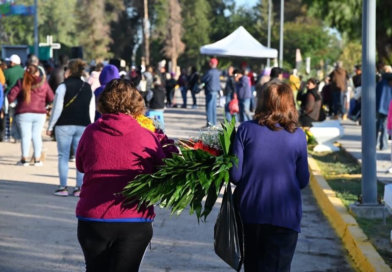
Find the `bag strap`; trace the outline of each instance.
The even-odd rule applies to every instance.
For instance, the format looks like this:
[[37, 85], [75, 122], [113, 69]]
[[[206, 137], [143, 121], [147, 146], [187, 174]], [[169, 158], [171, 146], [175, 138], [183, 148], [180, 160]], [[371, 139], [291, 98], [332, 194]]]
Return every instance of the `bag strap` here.
[[70, 106], [76, 99], [81, 92], [85, 84], [85, 81], [83, 81], [83, 83], [80, 89], [76, 95], [64, 106], [64, 109]]

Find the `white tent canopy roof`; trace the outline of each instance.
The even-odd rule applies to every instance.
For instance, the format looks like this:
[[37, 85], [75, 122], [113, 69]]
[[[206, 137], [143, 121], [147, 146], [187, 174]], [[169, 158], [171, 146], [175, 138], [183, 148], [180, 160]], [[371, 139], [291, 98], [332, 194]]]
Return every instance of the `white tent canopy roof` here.
[[201, 54], [219, 56], [236, 56], [240, 57], [263, 58], [277, 58], [278, 52], [276, 49], [268, 48], [259, 43], [244, 27], [240, 26], [240, 27], [228, 36], [223, 39], [212, 44], [206, 45], [201, 47], [200, 50]]

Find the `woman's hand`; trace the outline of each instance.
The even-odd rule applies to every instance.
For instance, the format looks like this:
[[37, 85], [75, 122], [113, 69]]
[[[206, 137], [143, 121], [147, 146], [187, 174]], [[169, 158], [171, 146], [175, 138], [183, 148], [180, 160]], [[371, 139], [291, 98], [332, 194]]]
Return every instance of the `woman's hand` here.
[[47, 130], [46, 133], [46, 135], [51, 137], [53, 135], [53, 131], [51, 131]]

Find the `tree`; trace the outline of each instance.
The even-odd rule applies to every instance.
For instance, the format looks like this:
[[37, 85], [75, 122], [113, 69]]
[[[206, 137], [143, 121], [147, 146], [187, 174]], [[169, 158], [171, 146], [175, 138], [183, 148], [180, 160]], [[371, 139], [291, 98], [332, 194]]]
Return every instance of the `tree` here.
[[183, 24], [185, 32], [184, 31], [183, 40], [186, 45], [186, 50], [181, 59], [181, 63], [185, 65], [195, 65], [198, 69], [201, 66], [203, 57], [201, 56], [199, 51], [201, 46], [210, 43], [209, 34], [211, 30], [210, 17], [210, 8], [207, 0], [186, 0], [182, 2], [183, 10]]
[[125, 60], [129, 63], [133, 62], [132, 61], [133, 53], [135, 47], [140, 41], [139, 37], [138, 32], [141, 26], [141, 17], [140, 10], [134, 6], [132, 2], [125, 0], [124, 2], [125, 8], [119, 15], [118, 20], [112, 22], [110, 26], [110, 36], [112, 41], [110, 44], [110, 52], [113, 52], [114, 57], [118, 57]]
[[112, 56], [112, 54], [109, 50], [109, 45], [111, 41], [110, 32], [110, 23], [117, 20], [120, 13], [124, 8], [124, 4], [122, 0], [79, 0], [79, 6], [77, 10], [77, 28], [80, 32], [79, 37], [79, 44], [83, 47], [86, 54], [86, 59], [98, 59]]
[[[302, 0], [309, 5], [311, 14], [317, 16], [324, 18], [324, 22], [328, 24], [331, 27], [335, 27], [350, 40], [360, 42], [362, 36], [361, 32], [362, 28], [362, 0], [347, 0], [343, 1], [339, 0]], [[376, 12], [377, 16], [376, 33], [376, 46], [379, 60], [382, 60], [391, 63], [392, 45], [392, 16], [389, 14], [392, 9], [392, 1], [388, 0], [377, 0]]]
[[340, 51], [337, 38], [333, 34], [329, 33], [329, 30], [316, 22], [308, 24], [290, 22], [285, 24], [285, 36], [284, 57], [286, 64], [289, 68], [294, 67], [296, 49], [299, 48], [304, 58], [308, 57], [312, 57], [312, 66], [314, 67], [318, 65], [321, 60], [327, 60], [334, 61], [340, 56]]
[[171, 67], [173, 72], [175, 72], [177, 67], [177, 60], [180, 55], [184, 52], [185, 48], [185, 44], [181, 40], [183, 32], [182, 24], [181, 7], [178, 0], [168, 0], [168, 14], [169, 16], [167, 20], [166, 29], [167, 29], [165, 37], [164, 42], [163, 52], [165, 56], [171, 59], [172, 66]]
[[354, 70], [354, 66], [361, 63], [362, 61], [362, 46], [360, 43], [356, 42], [349, 42], [344, 45], [342, 53], [339, 58], [339, 60], [343, 62], [343, 65], [346, 70], [351, 74]]

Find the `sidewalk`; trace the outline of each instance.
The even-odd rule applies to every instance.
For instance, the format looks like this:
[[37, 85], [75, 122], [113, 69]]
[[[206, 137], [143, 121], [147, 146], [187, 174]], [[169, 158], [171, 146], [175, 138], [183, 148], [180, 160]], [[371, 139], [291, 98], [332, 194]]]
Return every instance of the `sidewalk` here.
[[[0, 272], [53, 272], [84, 271], [83, 255], [78, 243], [76, 235], [77, 222], [74, 212], [78, 199], [73, 197], [62, 198], [51, 195], [58, 184], [56, 144], [45, 137], [44, 145], [47, 150], [47, 159], [43, 167], [20, 167], [14, 166], [20, 155], [20, 144], [0, 143]], [[213, 248], [213, 228], [219, 209], [219, 202], [210, 215], [207, 223], [198, 224], [195, 215], [189, 216], [186, 210], [178, 217], [170, 217], [169, 211], [156, 208], [157, 215], [154, 224], [154, 236], [152, 242], [152, 249], [148, 249], [140, 272], [166, 272], [171, 271], [186, 272], [207, 271], [221, 272], [232, 271], [215, 254]], [[346, 252], [337, 236], [320, 210], [308, 187], [303, 192], [303, 212], [302, 229], [293, 263], [292, 272], [305, 272], [328, 271], [332, 272], [353, 271], [348, 261]], [[188, 137], [196, 134], [205, 124], [204, 106], [198, 109], [168, 109], [165, 113], [166, 133], [171, 137]], [[70, 162], [69, 187], [75, 184], [75, 166]], [[223, 109], [217, 108], [221, 120], [223, 117]]]
[[[362, 160], [362, 142], [361, 131], [362, 127], [351, 121], [347, 120], [348, 121], [341, 121], [344, 128], [344, 135], [339, 141], [343, 148], [346, 150], [361, 162]], [[379, 181], [385, 184], [392, 183], [392, 174], [386, 173], [386, 171], [392, 166], [391, 161], [391, 154], [390, 143], [387, 150], [380, 151], [378, 148], [379, 145], [377, 145], [377, 177]]]

